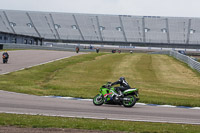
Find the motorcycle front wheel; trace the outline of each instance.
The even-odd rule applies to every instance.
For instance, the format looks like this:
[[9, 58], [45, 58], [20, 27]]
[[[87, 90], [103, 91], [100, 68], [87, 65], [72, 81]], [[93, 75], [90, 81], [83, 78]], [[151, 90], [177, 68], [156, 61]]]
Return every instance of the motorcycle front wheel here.
[[3, 62], [4, 64], [8, 62], [7, 61], [6, 59], [3, 59]]
[[96, 95], [93, 99], [93, 104], [97, 106], [99, 106], [103, 104], [104, 103], [104, 99], [103, 95], [97, 94], [99, 95]]
[[132, 95], [127, 95], [129, 96], [125, 96], [123, 99], [122, 103], [124, 107], [131, 107], [135, 105], [136, 101], [136, 97]]

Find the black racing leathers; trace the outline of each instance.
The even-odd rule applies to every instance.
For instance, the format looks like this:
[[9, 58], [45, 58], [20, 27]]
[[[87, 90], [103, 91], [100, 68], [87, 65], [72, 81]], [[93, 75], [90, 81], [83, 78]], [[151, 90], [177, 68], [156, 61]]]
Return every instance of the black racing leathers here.
[[9, 57], [8, 53], [6, 52], [5, 51], [2, 55], [2, 56], [4, 59], [8, 59]]
[[119, 80], [111, 84], [111, 86], [115, 85], [120, 84], [120, 87], [115, 87], [115, 89], [117, 92], [122, 91], [124, 91], [131, 88], [126, 80]]

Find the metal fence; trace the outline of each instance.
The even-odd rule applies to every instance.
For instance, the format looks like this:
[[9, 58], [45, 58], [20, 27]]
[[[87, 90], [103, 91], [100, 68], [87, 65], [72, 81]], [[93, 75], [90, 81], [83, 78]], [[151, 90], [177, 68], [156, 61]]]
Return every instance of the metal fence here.
[[197, 61], [190, 57], [186, 55], [180, 54], [179, 52], [175, 51], [161, 51], [157, 52], [153, 52], [152, 54], [165, 54], [171, 56], [172, 56], [177, 59], [187, 64], [189, 64], [187, 65], [194, 69], [198, 71], [199, 73], [200, 71], [200, 62]]

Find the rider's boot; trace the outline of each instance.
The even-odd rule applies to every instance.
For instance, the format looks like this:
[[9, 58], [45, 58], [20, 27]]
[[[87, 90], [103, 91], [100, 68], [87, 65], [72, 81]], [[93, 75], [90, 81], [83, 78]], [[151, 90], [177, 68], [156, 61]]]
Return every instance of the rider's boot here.
[[124, 96], [122, 92], [119, 90], [118, 94], [119, 92], [119, 96], [117, 97], [123, 97]]
[[119, 101], [121, 97], [122, 98], [124, 96], [122, 92], [119, 90], [118, 93], [115, 98], [116, 101]]

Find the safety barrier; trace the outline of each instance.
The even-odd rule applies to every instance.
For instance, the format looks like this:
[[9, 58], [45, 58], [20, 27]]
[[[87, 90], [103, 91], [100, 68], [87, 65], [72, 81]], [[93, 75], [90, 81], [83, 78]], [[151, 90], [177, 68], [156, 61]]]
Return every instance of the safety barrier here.
[[165, 54], [171, 56], [172, 56], [177, 59], [187, 64], [189, 64], [187, 65], [194, 69], [198, 71], [199, 73], [200, 71], [200, 62], [199, 62], [188, 56], [180, 53], [176, 51], [161, 51], [157, 52], [150, 53], [152, 54]]

